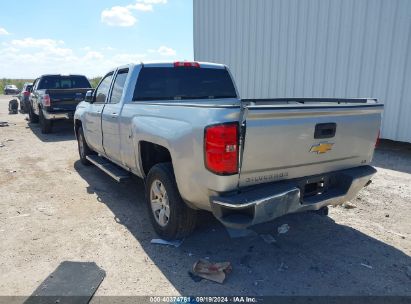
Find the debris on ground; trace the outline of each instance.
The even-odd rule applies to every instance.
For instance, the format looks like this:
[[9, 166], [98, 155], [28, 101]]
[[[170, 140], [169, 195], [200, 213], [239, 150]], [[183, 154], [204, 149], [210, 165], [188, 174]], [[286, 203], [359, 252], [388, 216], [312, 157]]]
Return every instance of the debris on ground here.
[[342, 207], [346, 209], [353, 209], [358, 207], [354, 204], [350, 202], [346, 202], [342, 204]]
[[188, 273], [191, 278], [194, 282], [199, 282], [203, 280], [203, 278], [199, 276], [198, 276], [192, 272], [190, 270]]
[[232, 238], [240, 238], [245, 237], [256, 236], [257, 234], [255, 231], [247, 229], [237, 229], [225, 227], [231, 239]]
[[276, 242], [275, 238], [270, 234], [261, 234], [260, 237], [268, 244], [272, 244]]
[[370, 265], [363, 263], [360, 264], [360, 265], [370, 269], [372, 269], [374, 268]]
[[290, 228], [288, 224], [284, 224], [280, 226], [279, 226], [277, 230], [278, 232], [278, 234], [284, 234], [288, 232]]
[[173, 246], [177, 248], [183, 243], [183, 240], [179, 240], [169, 241], [161, 239], [152, 239], [150, 243], [153, 244], [164, 245], [168, 245]]
[[213, 263], [204, 259], [200, 259], [200, 260], [194, 263], [192, 270], [192, 274], [198, 277], [212, 281], [222, 284], [228, 274], [232, 271], [232, 267], [230, 262], [225, 262]]
[[22, 217], [27, 217], [31, 215], [29, 214], [20, 214], [16, 216], [9, 217], [9, 219], [19, 218]]

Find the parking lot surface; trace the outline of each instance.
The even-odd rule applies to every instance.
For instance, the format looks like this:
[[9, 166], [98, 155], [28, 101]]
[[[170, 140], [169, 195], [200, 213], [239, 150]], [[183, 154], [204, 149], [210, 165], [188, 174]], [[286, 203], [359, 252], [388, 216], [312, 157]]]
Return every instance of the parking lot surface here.
[[[8, 115], [7, 106], [10, 96], [0, 96], [0, 121], [7, 121], [10, 125], [0, 128], [0, 295], [28, 296], [64, 261], [94, 262], [106, 271], [106, 277], [98, 289], [96, 295], [269, 295], [411, 295], [411, 145], [383, 141], [376, 152], [374, 163], [378, 170], [372, 184], [362, 190], [349, 208], [340, 207], [330, 208], [330, 216], [324, 217], [311, 213], [289, 215], [256, 227], [257, 235], [243, 238], [230, 238], [225, 228], [208, 213], [202, 213], [196, 231], [177, 248], [151, 244], [150, 240], [157, 237], [150, 224], [144, 200], [143, 182], [136, 178], [120, 185], [93, 166], [85, 167], [78, 160], [77, 145], [70, 122], [57, 123], [53, 134], [42, 135], [38, 125], [28, 123], [24, 114]], [[217, 262], [231, 261], [233, 269], [223, 285], [204, 280], [195, 283], [188, 274], [194, 262], [201, 258]], [[276, 242], [268, 245], [259, 234], [272, 234]], [[278, 234], [277, 227], [287, 223], [290, 228], [285, 234]]]

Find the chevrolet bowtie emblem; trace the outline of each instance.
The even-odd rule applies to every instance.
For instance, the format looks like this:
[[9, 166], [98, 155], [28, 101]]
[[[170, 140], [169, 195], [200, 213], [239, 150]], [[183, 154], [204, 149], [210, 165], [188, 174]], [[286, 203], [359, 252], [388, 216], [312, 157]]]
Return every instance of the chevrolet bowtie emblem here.
[[316, 153], [318, 154], [322, 154], [327, 152], [331, 150], [334, 144], [332, 143], [319, 143], [321, 144], [314, 145], [311, 147], [310, 152]]

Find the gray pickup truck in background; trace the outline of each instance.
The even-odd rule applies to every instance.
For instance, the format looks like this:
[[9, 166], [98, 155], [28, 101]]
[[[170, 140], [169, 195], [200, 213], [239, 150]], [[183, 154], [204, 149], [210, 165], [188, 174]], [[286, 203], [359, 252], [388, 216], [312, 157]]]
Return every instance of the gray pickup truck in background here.
[[87, 91], [90, 90], [91, 86], [87, 78], [82, 75], [43, 75], [34, 81], [29, 98], [29, 106], [28, 110], [30, 122], [35, 123], [40, 122], [41, 133], [52, 133], [53, 121], [67, 119], [72, 119], [76, 108], [77, 104], [83, 100]]
[[244, 228], [290, 213], [314, 210], [326, 213], [328, 205], [337, 205], [351, 199], [368, 183], [376, 170], [370, 165], [379, 131], [383, 105], [372, 99], [281, 98], [261, 100], [241, 100], [227, 66], [218, 64], [190, 62], [131, 64], [109, 71], [94, 91], [87, 92], [85, 101], [78, 104], [74, 117], [75, 127], [81, 163], [94, 164], [119, 182], [133, 174], [145, 179], [147, 203], [151, 220], [157, 233], [167, 239], [181, 238], [189, 234], [195, 227], [197, 209], [208, 210], [227, 227]]

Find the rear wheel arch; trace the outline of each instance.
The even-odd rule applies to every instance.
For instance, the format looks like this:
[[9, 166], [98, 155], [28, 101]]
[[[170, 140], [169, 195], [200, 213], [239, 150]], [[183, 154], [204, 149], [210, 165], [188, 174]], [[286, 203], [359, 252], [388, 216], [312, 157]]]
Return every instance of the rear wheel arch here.
[[140, 168], [144, 177], [146, 177], [153, 166], [160, 163], [172, 163], [172, 158], [169, 149], [161, 145], [146, 141], [139, 141], [139, 156]]

